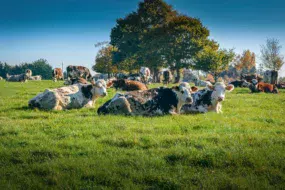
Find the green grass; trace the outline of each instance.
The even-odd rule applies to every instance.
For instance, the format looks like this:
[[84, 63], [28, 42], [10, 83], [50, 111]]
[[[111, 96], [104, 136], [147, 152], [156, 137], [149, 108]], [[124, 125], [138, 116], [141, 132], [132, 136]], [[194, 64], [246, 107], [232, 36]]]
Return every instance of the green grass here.
[[115, 91], [109, 88], [109, 96], [98, 100], [94, 109], [88, 109], [61, 111], [44, 111], [27, 109], [28, 100], [48, 88], [53, 88], [61, 86], [62, 82], [54, 83], [50, 81], [30, 81], [24, 84], [0, 82], [0, 189], [91, 189], [95, 188], [112, 189], [116, 188], [155, 189], [285, 189], [285, 117], [285, 90], [278, 94], [249, 94], [249, 89], [235, 89], [232, 93], [228, 93], [223, 106], [224, 113], [219, 115], [214, 113], [157, 117], [152, 118], [115, 116], [97, 116], [97, 108], [114, 95]]

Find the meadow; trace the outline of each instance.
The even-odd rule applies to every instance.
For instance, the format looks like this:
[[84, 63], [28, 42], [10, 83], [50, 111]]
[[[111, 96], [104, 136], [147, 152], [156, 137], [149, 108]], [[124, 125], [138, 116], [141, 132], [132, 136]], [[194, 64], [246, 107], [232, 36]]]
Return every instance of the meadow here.
[[97, 100], [95, 108], [87, 109], [60, 111], [48, 111], [32, 110], [27, 107], [28, 100], [46, 89], [62, 86], [64, 82], [40, 81], [30, 81], [26, 83], [10, 83], [0, 80], [0, 189], [146, 189], [285, 189], [285, 90], [281, 90], [280, 94], [250, 94], [248, 89], [237, 88], [232, 92], [226, 94], [226, 99], [223, 103], [223, 114], [209, 113], [203, 114], [154, 117], [98, 116], [96, 109], [115, 94], [115, 89], [108, 89], [109, 96]]

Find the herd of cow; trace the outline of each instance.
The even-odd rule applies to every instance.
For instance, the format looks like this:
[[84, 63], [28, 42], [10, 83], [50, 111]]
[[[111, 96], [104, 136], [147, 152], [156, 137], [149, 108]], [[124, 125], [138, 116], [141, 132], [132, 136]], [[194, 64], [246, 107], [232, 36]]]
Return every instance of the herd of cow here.
[[[200, 90], [195, 86], [191, 87], [188, 82], [183, 82], [178, 85], [171, 88], [162, 87], [158, 88], [148, 89], [147, 85], [151, 80], [150, 70], [146, 67], [142, 67], [138, 75], [124, 76], [116, 75], [118, 76], [107, 81], [103, 79], [94, 80], [88, 68], [80, 66], [67, 66], [67, 79], [65, 82], [66, 86], [50, 90], [48, 89], [31, 99], [28, 103], [31, 108], [35, 108], [47, 110], [54, 110], [77, 109], [85, 107], [93, 107], [96, 100], [100, 97], [107, 96], [107, 88], [113, 88], [128, 92], [124, 93], [118, 93], [111, 99], [98, 108], [98, 115], [113, 114], [153, 116], [169, 114], [180, 114], [203, 113], [210, 111], [221, 113], [223, 108], [221, 104], [224, 100], [226, 91], [232, 91], [236, 87], [248, 87], [253, 93], [258, 92], [263, 92], [278, 93], [277, 85], [261, 82], [262, 78], [258, 75], [252, 75], [242, 76], [240, 81], [233, 81], [227, 85], [221, 80], [213, 84], [208, 81], [202, 81], [195, 77], [192, 79], [196, 86], [205, 86], [205, 88]], [[7, 81], [16, 81], [23, 82], [32, 77], [32, 71], [28, 69], [24, 74], [7, 76]], [[55, 68], [52, 73], [53, 79], [55, 81], [64, 79], [63, 73], [60, 68]], [[168, 84], [171, 80], [172, 76], [170, 70], [166, 70], [161, 73], [163, 83]], [[265, 73], [265, 76], [274, 79], [275, 72]]]

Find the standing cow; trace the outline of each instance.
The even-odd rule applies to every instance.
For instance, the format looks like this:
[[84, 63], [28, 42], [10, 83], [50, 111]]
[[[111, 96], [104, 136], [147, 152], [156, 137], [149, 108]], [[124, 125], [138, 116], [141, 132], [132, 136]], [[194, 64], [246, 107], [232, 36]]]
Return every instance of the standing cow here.
[[141, 79], [143, 83], [148, 84], [149, 82], [149, 80], [151, 76], [150, 69], [147, 67], [141, 67], [140, 70]]
[[89, 69], [85, 67], [81, 66], [71, 66], [71, 65], [67, 67], [67, 77], [70, 79], [79, 78], [83, 78], [87, 80], [92, 80], [92, 76]]
[[166, 70], [164, 71], [163, 71], [162, 75], [163, 77], [162, 81], [164, 82], [162, 83], [167, 85], [173, 80], [173, 76], [170, 70]]
[[56, 82], [58, 80], [63, 80], [64, 79], [63, 72], [61, 68], [55, 68], [52, 73], [52, 77], [54, 82]]
[[28, 78], [32, 76], [32, 71], [29, 69], [28, 68], [25, 72], [25, 73], [17, 75], [10, 75], [7, 73], [6, 77], [6, 81], [13, 82], [25, 82], [29, 79]]
[[263, 82], [275, 85], [277, 84], [278, 76], [278, 72], [274, 70], [268, 70], [264, 72], [264, 75]]

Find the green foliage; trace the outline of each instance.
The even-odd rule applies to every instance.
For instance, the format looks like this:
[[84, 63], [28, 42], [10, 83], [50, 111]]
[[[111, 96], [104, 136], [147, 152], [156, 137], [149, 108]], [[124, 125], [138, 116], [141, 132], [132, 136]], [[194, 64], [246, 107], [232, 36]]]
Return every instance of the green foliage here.
[[43, 79], [51, 79], [52, 77], [52, 68], [47, 61], [48, 60], [43, 59], [39, 59], [31, 63], [23, 63], [19, 65], [12, 66], [5, 63], [0, 62], [0, 76], [5, 77], [6, 79], [6, 75], [7, 73], [11, 75], [20, 74], [25, 72], [27, 68], [28, 69], [31, 69], [33, 75], [41, 75]]
[[281, 90], [280, 94], [250, 94], [248, 89], [235, 89], [232, 93], [228, 93], [223, 106], [224, 113], [219, 115], [213, 113], [146, 118], [142, 117], [107, 116], [98, 116], [96, 112], [98, 107], [112, 97], [115, 93], [114, 89], [108, 89], [109, 96], [98, 100], [94, 109], [87, 109], [60, 111], [44, 111], [27, 109], [28, 100], [46, 89], [62, 86], [63, 82], [42, 81], [23, 83], [6, 83], [0, 80], [0, 185], [1, 189], [281, 189], [285, 186], [284, 145], [285, 124], [284, 115], [284, 106], [285, 91]]
[[194, 67], [198, 70], [204, 70], [202, 71], [213, 73], [211, 74], [215, 77], [215, 81], [218, 78], [219, 74], [225, 70], [227, 70], [230, 63], [233, 59], [235, 54], [234, 54], [233, 50], [229, 50], [223, 49], [215, 50], [217, 49], [210, 47], [212, 46], [206, 46], [203, 51], [199, 52], [199, 53], [196, 60], [195, 65]]

